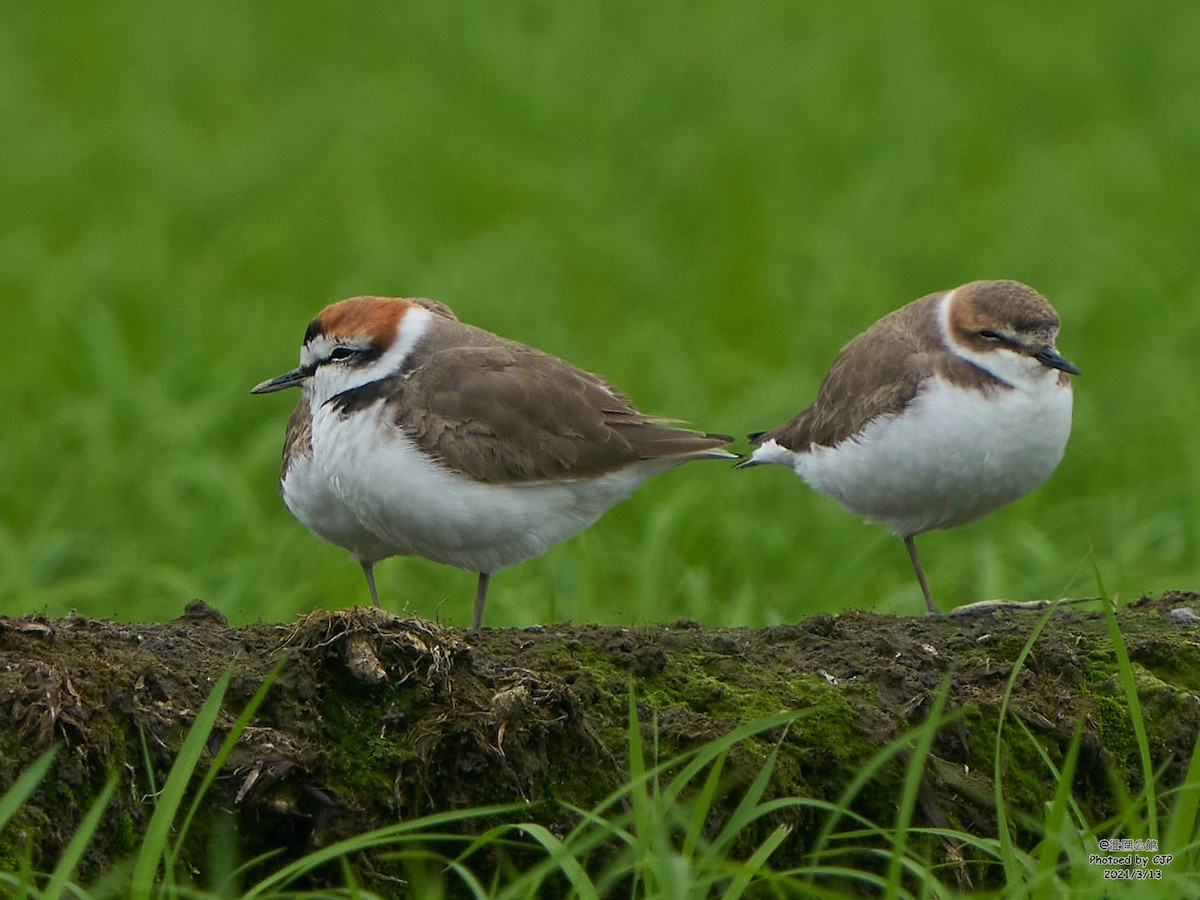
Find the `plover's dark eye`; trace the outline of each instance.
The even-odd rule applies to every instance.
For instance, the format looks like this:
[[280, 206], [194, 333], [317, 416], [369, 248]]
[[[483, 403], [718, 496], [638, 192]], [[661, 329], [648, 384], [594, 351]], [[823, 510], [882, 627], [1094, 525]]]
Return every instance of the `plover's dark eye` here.
[[1002, 341], [1003, 337], [998, 332], [988, 329], [984, 329], [978, 332], [978, 335], [988, 341]]
[[348, 347], [340, 346], [335, 348], [330, 352], [329, 359], [335, 361], [345, 360], [354, 356], [356, 351]]

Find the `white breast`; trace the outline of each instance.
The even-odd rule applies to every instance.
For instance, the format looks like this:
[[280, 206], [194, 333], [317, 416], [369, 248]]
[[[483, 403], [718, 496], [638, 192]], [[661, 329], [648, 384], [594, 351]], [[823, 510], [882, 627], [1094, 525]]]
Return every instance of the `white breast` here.
[[986, 395], [931, 378], [902, 414], [874, 419], [859, 435], [832, 448], [818, 447], [793, 456], [794, 469], [814, 487], [868, 520], [883, 522], [900, 536], [969, 523], [1018, 498], [1042, 483], [1053, 471], [1063, 456], [1071, 425], [1072, 393], [1069, 385], [1059, 383], [1059, 372], [1044, 369], [1045, 377], [1009, 390], [998, 390]]
[[356, 559], [373, 562], [394, 555], [399, 552], [366, 528], [354, 515], [334, 491], [328, 479], [314, 463], [311, 456], [297, 456], [291, 462], [280, 486], [285, 504], [295, 517], [323, 540], [347, 549]]
[[398, 553], [417, 555], [472, 571], [489, 573], [536, 556], [594, 522], [605, 510], [625, 499], [647, 478], [684, 460], [657, 460], [638, 463], [616, 472], [590, 479], [549, 481], [505, 485], [481, 483], [446, 469], [424, 455], [402, 431], [385, 421], [387, 406], [379, 405], [344, 418], [324, 405], [313, 412], [313, 459], [347, 510]]

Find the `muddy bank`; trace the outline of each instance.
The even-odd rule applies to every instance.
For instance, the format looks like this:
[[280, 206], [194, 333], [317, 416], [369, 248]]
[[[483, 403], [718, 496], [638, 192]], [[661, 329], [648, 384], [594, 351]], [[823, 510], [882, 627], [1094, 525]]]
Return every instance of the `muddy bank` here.
[[[835, 800], [878, 748], [926, 716], [941, 685], [949, 679], [948, 708], [961, 714], [939, 731], [923, 786], [920, 818], [980, 834], [995, 834], [991, 781], [997, 714], [1013, 666], [1042, 612], [1006, 609], [960, 617], [900, 618], [855, 611], [767, 629], [710, 629], [688, 622], [634, 629], [561, 625], [522, 630], [488, 629], [476, 636], [366, 608], [314, 613], [298, 622], [230, 628], [218, 612], [194, 601], [181, 618], [159, 625], [84, 619], [0, 618], [0, 795], [42, 750], [56, 742], [62, 747], [48, 780], [0, 835], [0, 869], [9, 869], [31, 848], [35, 867], [47, 870], [110, 773], [121, 779], [86, 863], [85, 879], [131, 853], [149, 818], [154, 785], [161, 785], [197, 709], [228, 665], [235, 671], [213, 747], [280, 657], [287, 660], [256, 717], [214, 785], [181, 863], [188, 871], [203, 872], [209, 838], [231, 819], [236, 822], [241, 859], [282, 847], [272, 866], [353, 833], [440, 810], [513, 802], [529, 803], [516, 817], [564, 832], [577, 820], [565, 804], [590, 808], [626, 780], [630, 686], [636, 693], [641, 729], [662, 760], [780, 710], [803, 710], [783, 741], [769, 794]], [[1092, 822], [1117, 809], [1114, 781], [1134, 789], [1140, 784], [1140, 766], [1105, 616], [1096, 603], [1057, 608], [1026, 660], [1009, 706], [1057, 763], [1078, 724], [1083, 736], [1074, 794]], [[1136, 672], [1156, 767], [1162, 767], [1162, 789], [1179, 783], [1200, 728], [1200, 594], [1174, 592], [1137, 602], [1116, 614]], [[1041, 818], [1041, 804], [1054, 790], [1044, 764], [1020, 728], [1005, 729], [1006, 791], [1012, 809]], [[884, 767], [854, 799], [853, 810], [883, 825], [891, 824], [904, 770], [900, 759]], [[778, 729], [743, 742], [730, 757], [732, 780], [751, 777], [782, 736]], [[794, 813], [792, 834], [771, 860], [778, 866], [800, 861], [823, 820], [813, 813]], [[384, 894], [391, 892], [387, 863], [358, 858], [361, 875]]]

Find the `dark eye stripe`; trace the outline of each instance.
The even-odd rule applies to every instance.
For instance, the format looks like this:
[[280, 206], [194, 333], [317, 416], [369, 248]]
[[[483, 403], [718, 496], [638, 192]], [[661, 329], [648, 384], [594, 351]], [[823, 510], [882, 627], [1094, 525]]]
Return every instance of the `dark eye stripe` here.
[[326, 362], [348, 362], [354, 366], [364, 366], [378, 359], [382, 354], [382, 348], [373, 344], [363, 347], [357, 347], [342, 345], [335, 346], [329, 353], [328, 357], [319, 364]]

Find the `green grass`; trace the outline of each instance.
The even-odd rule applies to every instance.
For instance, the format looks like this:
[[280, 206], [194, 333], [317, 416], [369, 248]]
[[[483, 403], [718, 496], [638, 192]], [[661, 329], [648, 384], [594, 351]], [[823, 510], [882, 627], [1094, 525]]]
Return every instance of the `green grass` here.
[[[168, 619], [198, 595], [239, 622], [364, 601], [360, 572], [341, 550], [319, 544], [283, 509], [273, 483], [289, 397], [250, 397], [248, 387], [292, 366], [306, 321], [326, 302], [358, 292], [439, 297], [466, 319], [608, 375], [646, 409], [738, 434], [776, 424], [807, 403], [840, 345], [883, 313], [918, 295], [978, 277], [1018, 277], [1045, 292], [1064, 318], [1061, 348], [1079, 367], [1075, 432], [1060, 470], [1038, 491], [981, 523], [921, 540], [927, 571], [941, 603], [1086, 593], [1092, 585], [1089, 546], [1120, 596], [1196, 584], [1200, 518], [1200, 392], [1197, 168], [1200, 164], [1200, 6], [1186, 0], [1135, 6], [923, 2], [863, 10], [777, 1], [757, 5], [549, 3], [258, 6], [242, 4], [7, 4], [0, 13], [0, 306], [7, 357], [0, 385], [0, 610]], [[921, 601], [900, 543], [844, 512], [780, 468], [734, 473], [714, 462], [661, 476], [583, 535], [494, 579], [487, 623], [512, 626], [563, 618], [624, 624], [690, 616], [712, 624], [768, 624], [850, 605], [919, 612]], [[391, 560], [378, 566], [385, 604], [462, 625], [468, 620], [473, 576], [419, 560]]]

